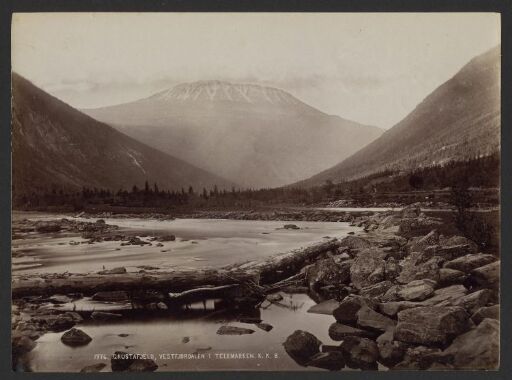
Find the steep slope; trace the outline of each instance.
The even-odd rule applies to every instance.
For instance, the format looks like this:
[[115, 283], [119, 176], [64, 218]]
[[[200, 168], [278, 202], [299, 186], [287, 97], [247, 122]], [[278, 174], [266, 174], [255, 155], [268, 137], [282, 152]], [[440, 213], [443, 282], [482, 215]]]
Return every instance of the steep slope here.
[[325, 168], [335, 164], [379, 136], [383, 132], [379, 128], [366, 126], [334, 116], [327, 115], [304, 103], [283, 90], [251, 84], [240, 84], [217, 81], [202, 81], [182, 84], [135, 102], [109, 107], [82, 111], [96, 119], [109, 124], [126, 134], [163, 151], [169, 152], [186, 161], [241, 184], [245, 187], [272, 187], [287, 184], [310, 176]]
[[141, 143], [117, 131], [111, 127], [87, 116], [41, 90], [17, 74], [12, 74], [12, 137], [13, 187], [15, 195], [47, 190], [53, 187], [71, 190], [79, 189], [83, 186], [105, 188], [116, 190], [120, 188], [129, 189], [134, 185], [143, 186], [145, 181], [157, 182], [162, 189], [179, 189], [191, 185], [198, 189], [217, 185], [221, 188], [230, 188], [232, 183]]
[[313, 186], [322, 184], [329, 179], [336, 182], [342, 179], [351, 179], [361, 177], [387, 169], [402, 170], [406, 171], [423, 166], [441, 165], [449, 160], [462, 160], [472, 157], [490, 154], [500, 149], [500, 47], [498, 46], [472, 60], [453, 77], [435, 90], [426, 98], [404, 119], [373, 142], [339, 164], [296, 185], [303, 186]]

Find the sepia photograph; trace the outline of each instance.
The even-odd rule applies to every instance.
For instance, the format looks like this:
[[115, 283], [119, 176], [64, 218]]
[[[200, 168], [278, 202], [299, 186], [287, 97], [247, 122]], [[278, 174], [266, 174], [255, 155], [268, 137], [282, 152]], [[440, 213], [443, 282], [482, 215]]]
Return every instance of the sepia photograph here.
[[334, 13], [40, 12], [14, 12], [11, 25], [11, 319], [12, 371], [21, 372], [336, 371], [500, 370], [501, 14], [488, 12], [402, 13]]

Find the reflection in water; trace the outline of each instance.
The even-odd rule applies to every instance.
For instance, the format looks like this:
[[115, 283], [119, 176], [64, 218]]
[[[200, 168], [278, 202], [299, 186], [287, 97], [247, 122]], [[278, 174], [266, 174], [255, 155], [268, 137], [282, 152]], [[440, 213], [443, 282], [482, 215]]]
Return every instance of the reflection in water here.
[[[307, 313], [307, 309], [315, 304], [306, 294], [283, 294], [283, 300], [266, 308], [255, 309], [248, 313], [224, 309], [222, 303], [214, 300], [209, 300], [204, 308], [202, 302], [192, 304], [189, 309], [176, 313], [163, 312], [150, 316], [139, 311], [120, 310], [125, 316], [122, 321], [98, 322], [88, 320], [77, 327], [81, 329], [94, 339], [86, 346], [73, 348], [65, 345], [60, 341], [61, 333], [49, 333], [38, 339], [36, 348], [27, 355], [32, 370], [39, 371], [77, 372], [85, 366], [101, 362], [107, 363], [104, 371], [110, 371], [109, 357], [116, 351], [154, 355], [159, 371], [188, 370], [222, 370], [237, 369], [260, 370], [299, 370], [312, 369], [299, 366], [284, 350], [282, 344], [290, 334], [299, 329], [308, 331], [316, 336], [325, 344], [339, 344], [330, 339], [327, 332], [329, 324], [335, 321], [332, 316]], [[224, 325], [253, 329], [254, 333], [246, 335], [218, 335], [217, 330]], [[247, 317], [258, 319], [273, 326], [270, 332], [265, 331], [252, 324], [238, 322]], [[245, 353], [247, 357], [242, 359], [227, 359], [232, 353]], [[202, 353], [204, 357], [192, 359], [193, 355], [181, 356], [174, 354], [193, 354]]]

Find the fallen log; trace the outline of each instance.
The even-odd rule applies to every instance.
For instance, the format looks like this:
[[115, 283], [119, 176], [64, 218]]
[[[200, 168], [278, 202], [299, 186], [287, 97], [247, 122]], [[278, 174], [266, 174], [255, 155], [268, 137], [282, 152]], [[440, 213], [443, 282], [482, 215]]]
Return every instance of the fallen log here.
[[166, 292], [181, 292], [199, 287], [228, 285], [233, 284], [255, 284], [256, 286], [274, 283], [287, 278], [298, 272], [301, 268], [315, 260], [319, 255], [339, 247], [339, 240], [333, 239], [312, 246], [273, 256], [262, 262], [255, 262], [237, 267], [231, 266], [229, 270], [225, 269], [217, 269], [163, 272], [128, 273], [107, 275], [95, 274], [50, 274], [35, 276], [15, 276], [12, 281], [12, 295], [14, 299], [26, 296], [74, 293], [82, 293], [88, 296], [100, 291], [124, 290], [128, 291], [148, 289]]

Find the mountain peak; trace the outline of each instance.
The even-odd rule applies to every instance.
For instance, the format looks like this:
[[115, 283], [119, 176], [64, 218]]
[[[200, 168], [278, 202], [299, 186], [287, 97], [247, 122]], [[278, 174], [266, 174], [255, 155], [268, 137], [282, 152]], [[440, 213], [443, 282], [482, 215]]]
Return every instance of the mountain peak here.
[[256, 84], [240, 83], [234, 83], [226, 81], [214, 80], [203, 80], [199, 81], [179, 84], [169, 89], [160, 92], [147, 99], [154, 99], [163, 100], [198, 101], [210, 101], [239, 102], [257, 104], [261, 103], [278, 104], [302, 104], [302, 102], [287, 92], [280, 89]]

